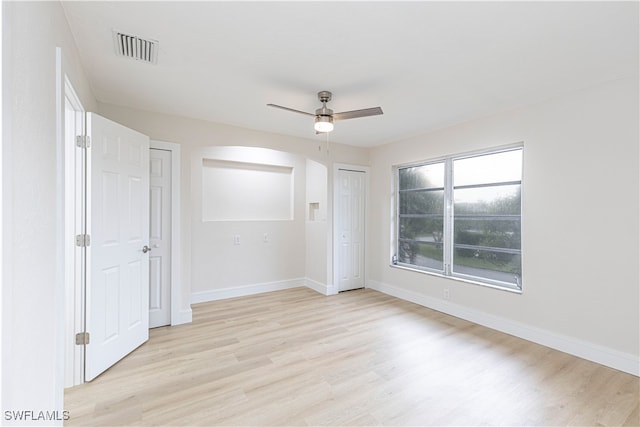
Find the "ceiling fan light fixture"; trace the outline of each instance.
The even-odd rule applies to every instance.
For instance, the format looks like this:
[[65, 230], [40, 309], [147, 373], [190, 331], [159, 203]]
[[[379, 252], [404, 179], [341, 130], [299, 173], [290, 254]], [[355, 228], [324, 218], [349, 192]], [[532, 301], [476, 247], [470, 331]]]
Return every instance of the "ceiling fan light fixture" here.
[[334, 113], [332, 109], [326, 107], [327, 102], [331, 100], [332, 96], [331, 92], [327, 91], [319, 91], [318, 98], [322, 104], [322, 107], [315, 110], [315, 114], [275, 104], [267, 104], [267, 106], [276, 108], [308, 116], [313, 116], [315, 119], [314, 128], [317, 133], [326, 133], [330, 132], [334, 129], [333, 120], [342, 120], [358, 118], [379, 115], [383, 114], [382, 108], [378, 107], [370, 108]]
[[326, 133], [331, 132], [334, 128], [333, 121], [333, 117], [324, 115], [318, 115], [315, 119], [314, 129], [318, 132], [322, 133]]

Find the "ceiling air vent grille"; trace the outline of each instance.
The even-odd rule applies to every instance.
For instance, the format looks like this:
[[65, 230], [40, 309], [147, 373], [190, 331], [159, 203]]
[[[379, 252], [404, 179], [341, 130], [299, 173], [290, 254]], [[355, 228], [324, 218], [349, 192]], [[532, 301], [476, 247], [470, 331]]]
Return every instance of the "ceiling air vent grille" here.
[[116, 51], [117, 55], [153, 64], [157, 63], [158, 48], [159, 44], [157, 40], [144, 39], [137, 36], [125, 34], [120, 32], [113, 31]]

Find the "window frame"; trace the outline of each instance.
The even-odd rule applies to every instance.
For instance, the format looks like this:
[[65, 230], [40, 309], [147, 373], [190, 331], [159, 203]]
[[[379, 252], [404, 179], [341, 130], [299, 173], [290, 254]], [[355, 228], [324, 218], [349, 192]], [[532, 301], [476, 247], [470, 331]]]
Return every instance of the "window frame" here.
[[[523, 274], [521, 270], [519, 279], [513, 283], [456, 272], [453, 267], [455, 246], [454, 226], [455, 222], [454, 201], [454, 162], [459, 160], [520, 150], [522, 154], [522, 161], [520, 179], [508, 183], [520, 184], [520, 211], [519, 215], [520, 235], [520, 248], [512, 252], [519, 252], [521, 267], [523, 263], [523, 213], [524, 169], [524, 143], [520, 142], [515, 144], [436, 158], [393, 166], [393, 192], [394, 196], [392, 225], [391, 260], [390, 266], [484, 286], [518, 293], [522, 293], [523, 285]], [[443, 236], [442, 240], [443, 248], [443, 268], [440, 270], [399, 261], [400, 246], [400, 191], [400, 171], [408, 168], [424, 166], [437, 163], [444, 163], [444, 189]], [[479, 186], [506, 185], [503, 181], [477, 185]]]

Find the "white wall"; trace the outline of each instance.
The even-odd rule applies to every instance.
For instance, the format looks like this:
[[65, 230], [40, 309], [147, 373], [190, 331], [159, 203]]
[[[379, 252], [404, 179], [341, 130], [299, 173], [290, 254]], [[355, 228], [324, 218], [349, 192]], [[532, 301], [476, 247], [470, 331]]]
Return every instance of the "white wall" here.
[[[187, 309], [194, 292], [196, 302], [217, 296], [232, 296], [268, 288], [274, 282], [285, 286], [298, 284], [310, 272], [312, 280], [329, 287], [323, 280], [333, 276], [315, 272], [330, 269], [327, 257], [307, 258], [305, 254], [326, 251], [331, 248], [330, 235], [324, 237], [305, 235], [305, 198], [306, 180], [296, 181], [301, 192], [296, 195], [296, 217], [291, 225], [284, 222], [237, 222], [219, 232], [226, 231], [226, 236], [214, 237], [216, 224], [207, 225], [207, 237], [202, 236], [202, 220], [198, 217], [200, 185], [200, 176], [197, 172], [205, 156], [218, 156], [222, 147], [266, 148], [283, 155], [298, 166], [298, 171], [306, 171], [305, 158], [323, 165], [331, 165], [335, 162], [365, 164], [369, 161], [368, 150], [339, 144], [331, 144], [331, 152], [327, 153], [324, 138], [306, 140], [277, 134], [272, 134], [198, 120], [144, 111], [107, 104], [99, 104], [99, 113], [104, 116], [148, 135], [153, 139], [175, 142], [181, 144], [182, 164], [182, 210], [183, 256], [182, 311]], [[213, 280], [211, 261], [213, 254], [224, 269], [224, 277]], [[244, 268], [238, 263], [241, 258], [257, 260], [257, 264]], [[265, 246], [261, 239], [266, 231], [274, 237], [271, 244]], [[244, 150], [244, 154], [232, 158], [236, 160], [248, 161], [251, 151]], [[238, 233], [245, 244], [233, 245], [232, 237]], [[258, 258], [270, 248], [267, 258]], [[330, 200], [327, 204], [328, 213], [332, 209]], [[330, 216], [325, 226], [331, 228]], [[268, 258], [276, 262], [268, 264]], [[293, 237], [293, 230], [299, 234]]]
[[244, 152], [249, 151], [264, 150], [250, 147], [240, 147], [242, 152], [238, 154], [239, 161], [221, 160], [205, 155], [200, 165], [196, 165], [197, 169], [201, 170], [202, 198], [201, 216], [203, 221], [235, 221], [239, 220], [264, 221], [289, 221], [294, 219], [294, 174], [297, 168], [291, 162], [283, 161], [276, 163], [267, 163], [265, 159], [259, 158], [252, 162], [247, 162]]
[[[240, 294], [238, 287], [249, 293], [267, 289], [304, 285], [305, 273], [305, 217], [304, 213], [305, 195], [305, 160], [300, 156], [280, 151], [256, 147], [206, 147], [192, 151], [191, 176], [191, 213], [192, 217], [191, 262], [192, 269], [191, 288], [193, 302], [210, 301]], [[289, 167], [293, 169], [293, 220], [242, 220], [202, 221], [203, 193], [208, 190], [203, 184], [203, 159]], [[233, 182], [218, 182], [214, 185], [232, 188], [238, 184]], [[253, 287], [250, 292], [246, 287]]]
[[327, 245], [330, 241], [330, 231], [327, 224], [328, 192], [328, 171], [326, 166], [313, 160], [306, 160], [306, 203], [305, 208], [306, 226], [306, 277], [310, 286], [324, 294], [328, 293], [327, 270], [331, 254], [327, 252]]
[[[56, 84], [61, 82], [56, 73], [56, 47], [62, 47], [62, 69], [69, 77], [85, 107], [89, 109], [97, 108], [79, 62], [75, 46], [60, 4], [56, 2], [3, 2], [3, 202], [2, 365], [2, 414], [4, 423], [11, 424], [5, 417], [5, 410], [40, 411], [63, 411], [63, 342], [64, 296], [61, 229], [63, 224], [62, 162], [63, 156], [62, 134], [58, 124], [63, 121], [56, 115], [62, 99], [56, 95]], [[39, 425], [53, 424], [40, 421]]]
[[[430, 305], [440, 310], [463, 315], [586, 357], [638, 374], [640, 325], [639, 312], [639, 223], [639, 138], [638, 77], [612, 82], [524, 108], [506, 112], [372, 150], [371, 211], [369, 274], [370, 286]], [[392, 165], [416, 161], [513, 143], [524, 141], [523, 224], [523, 293], [516, 294], [406, 270], [390, 266]], [[451, 302], [443, 302], [443, 288], [450, 288]]]

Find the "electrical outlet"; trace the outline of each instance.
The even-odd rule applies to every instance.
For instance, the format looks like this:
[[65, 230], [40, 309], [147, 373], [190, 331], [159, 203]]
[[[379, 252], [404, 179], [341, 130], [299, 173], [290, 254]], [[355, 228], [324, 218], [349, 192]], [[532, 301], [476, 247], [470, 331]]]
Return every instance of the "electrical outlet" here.
[[445, 300], [449, 300], [450, 298], [450, 290], [447, 288], [446, 287], [443, 291], [443, 297]]
[[268, 243], [269, 241], [269, 237], [268, 233], [264, 233], [263, 236], [263, 241], [264, 243]]
[[240, 235], [235, 235], [234, 238], [234, 245], [240, 245]]

